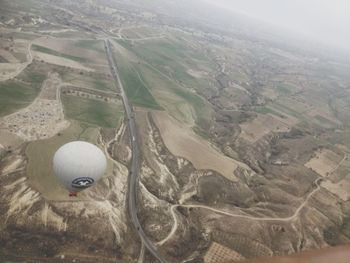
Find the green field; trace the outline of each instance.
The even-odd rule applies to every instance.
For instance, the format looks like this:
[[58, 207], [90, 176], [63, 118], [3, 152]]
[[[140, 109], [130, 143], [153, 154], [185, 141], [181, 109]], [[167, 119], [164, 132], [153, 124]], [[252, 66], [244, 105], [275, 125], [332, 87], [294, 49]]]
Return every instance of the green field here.
[[139, 106], [151, 108], [160, 109], [160, 107], [156, 101], [153, 96], [144, 84], [134, 75], [138, 74], [134, 71], [126, 69], [122, 67], [121, 68], [120, 70], [122, 82], [128, 97], [133, 104]]
[[170, 39], [161, 39], [153, 41], [146, 41], [134, 44], [129, 41], [121, 40], [117, 41], [122, 46], [135, 54], [141, 59], [148, 63], [164, 74], [176, 80], [183, 85], [192, 88], [204, 88], [208, 82], [199, 80], [187, 73], [187, 69], [202, 69], [198, 66], [211, 69], [212, 65], [202, 53], [192, 49], [182, 44], [182, 42]]
[[97, 127], [114, 128], [118, 126], [121, 119], [123, 115], [123, 108], [121, 102], [117, 104], [115, 103], [108, 103], [92, 99], [83, 98], [75, 96], [63, 95], [62, 93], [62, 100], [64, 108], [65, 116], [70, 119], [71, 119], [87, 124], [88, 126]]
[[118, 67], [122, 83], [126, 93], [128, 97], [132, 104], [138, 106], [156, 109], [161, 109], [160, 105], [157, 102], [150, 91], [148, 86], [144, 83], [143, 79], [142, 72], [137, 71], [137, 70], [131, 63], [127, 61], [124, 57], [119, 56], [115, 59], [118, 61]]
[[0, 82], [0, 117], [10, 114], [16, 111], [29, 105], [36, 97], [40, 91], [40, 86], [36, 85], [27, 85], [23, 83], [13, 80], [4, 82]]
[[161, 34], [161, 32], [151, 27], [144, 26], [142, 27], [138, 27], [123, 29], [122, 32], [123, 37], [131, 39], [137, 39], [151, 37], [160, 36]]
[[286, 114], [294, 117], [300, 120], [306, 120], [305, 116], [294, 110], [290, 108], [289, 108], [285, 105], [279, 103], [279, 102], [276, 102], [272, 103], [270, 108], [274, 108], [278, 110], [279, 111], [286, 113]]
[[274, 110], [271, 108], [264, 106], [261, 107], [257, 107], [255, 110], [255, 112], [262, 114], [269, 114], [269, 113], [281, 118], [282, 118], [285, 116], [279, 112]]
[[196, 122], [199, 126], [203, 128], [206, 126], [206, 122], [210, 119], [210, 111], [208, 108], [208, 106], [202, 98], [195, 94], [191, 92], [184, 90], [178, 89], [174, 89], [174, 93], [183, 99], [190, 104], [194, 108], [196, 116], [197, 117]]
[[47, 73], [52, 69], [45, 63], [40, 63], [35, 61], [18, 75], [15, 79], [2, 82], [0, 82], [0, 117], [10, 114], [16, 111], [29, 105], [38, 95], [40, 91], [43, 81], [47, 78]]
[[282, 95], [289, 95], [293, 93], [294, 90], [295, 92], [295, 87], [289, 84], [280, 84], [276, 86], [277, 91]]
[[112, 83], [101, 79], [94, 79], [92, 82], [93, 87], [96, 89], [104, 91], [109, 91], [116, 92], [116, 88], [111, 84]]
[[58, 69], [60, 70], [55, 70], [59, 72], [60, 76], [64, 82], [68, 82], [74, 86], [81, 86], [87, 88], [100, 90], [104, 91], [117, 92], [117, 88], [113, 85], [113, 81], [110, 77], [110, 79], [106, 76], [100, 73], [94, 72], [84, 72], [83, 75], [80, 71], [76, 70], [69, 70], [62, 68]]
[[18, 79], [22, 81], [27, 82], [33, 85], [41, 85], [42, 83], [46, 78], [46, 72], [41, 72], [43, 71], [33, 69], [30, 67], [27, 68], [27, 69], [20, 74], [17, 78]]
[[[35, 141], [30, 143], [26, 149], [26, 154], [28, 158], [27, 173], [30, 184], [37, 190], [44, 195], [47, 200], [67, 199], [67, 192], [53, 175], [52, 165], [52, 161], [54, 154], [62, 145], [71, 141], [79, 140], [88, 141], [97, 145], [98, 132], [98, 128], [87, 128], [75, 122], [73, 122], [70, 127], [60, 133], [60, 136], [57, 135], [49, 139]], [[80, 197], [84, 197], [83, 193]]]
[[[169, 42], [162, 39], [159, 44], [158, 41], [152, 41], [152, 44], [141, 44], [138, 46], [132, 46], [124, 41], [116, 41], [123, 46], [128, 46], [126, 52], [119, 52], [115, 53], [122, 80], [128, 96], [135, 105], [153, 108], [156, 104], [167, 110], [173, 117], [184, 123], [191, 125], [197, 125], [194, 130], [203, 136], [207, 128], [211, 118], [211, 110], [210, 105], [193, 90], [199, 90], [206, 87], [209, 82], [205, 79], [197, 79], [187, 74], [188, 67], [184, 64], [180, 64], [181, 58], [173, 58], [188, 52], [180, 49], [186, 47], [178, 46], [173, 50]], [[152, 59], [147, 58], [143, 54], [149, 51], [142, 49], [146, 45], [152, 53]], [[161, 52], [170, 52], [166, 56], [162, 56]], [[136, 86], [142, 88], [142, 90], [133, 88]], [[145, 98], [149, 98], [147, 102], [145, 106]], [[163, 50], [158, 48], [163, 45]], [[190, 63], [197, 63], [197, 60]], [[173, 67], [177, 68], [174, 72]], [[192, 51], [188, 51], [190, 55]]]
[[[141, 71], [145, 81], [152, 90], [156, 94], [155, 96], [161, 100], [163, 99], [162, 97], [163, 91], [167, 91], [173, 94], [173, 100], [177, 99], [177, 103], [181, 104], [185, 103], [192, 106], [198, 119], [208, 119], [210, 114], [210, 108], [208, 104], [199, 96], [195, 93], [177, 84], [175, 81], [163, 74], [161, 74], [153, 67], [148, 64], [142, 64], [142, 63], [135, 66]], [[166, 104], [165, 106], [161, 105], [166, 108]]]
[[334, 126], [335, 128], [336, 124], [336, 123], [320, 115], [316, 115], [315, 117], [314, 115], [314, 120], [319, 121], [317, 122], [321, 125], [327, 125], [331, 127]]
[[61, 53], [52, 49], [50, 49], [46, 47], [41, 46], [33, 44], [32, 46], [32, 50], [48, 54], [56, 56], [61, 57], [75, 61], [80, 62], [86, 62], [87, 60], [85, 58], [74, 56], [67, 54]]
[[105, 53], [105, 49], [104, 46], [103, 41], [99, 40], [80, 40], [75, 43], [75, 45], [76, 47], [93, 50], [99, 52]]

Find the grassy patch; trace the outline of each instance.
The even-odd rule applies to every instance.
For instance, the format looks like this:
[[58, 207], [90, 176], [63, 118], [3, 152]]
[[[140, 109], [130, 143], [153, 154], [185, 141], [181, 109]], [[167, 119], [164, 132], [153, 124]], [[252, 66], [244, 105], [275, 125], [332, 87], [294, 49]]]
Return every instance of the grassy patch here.
[[80, 40], [75, 43], [75, 45], [76, 47], [93, 50], [98, 52], [102, 52], [104, 53], [105, 51], [103, 43], [101, 40]]
[[289, 108], [284, 105], [277, 102], [274, 102], [272, 106], [282, 112], [286, 113], [286, 115], [289, 115], [294, 117], [300, 120], [305, 120], [306, 122], [306, 118], [301, 114], [292, 109]]
[[[205, 138], [208, 136], [207, 131], [211, 117], [211, 110], [209, 106], [204, 99], [203, 99], [195, 93], [185, 89], [176, 84], [164, 76], [160, 74], [153, 68], [149, 66], [145, 66], [143, 71], [148, 72], [145, 81], [151, 86], [158, 89], [156, 93], [160, 98], [160, 99], [165, 101], [166, 105], [163, 107], [168, 109], [172, 115], [183, 116], [180, 121], [184, 122], [193, 118], [197, 126], [195, 130], [198, 134]], [[169, 92], [174, 95], [168, 98], [166, 94]], [[169, 91], [165, 93], [161, 89]], [[190, 109], [193, 109], [194, 113], [193, 115]], [[172, 111], [176, 110], [176, 112]]]
[[206, 82], [198, 82], [198, 80], [186, 72], [190, 68], [197, 69], [199, 65], [206, 65], [210, 68], [210, 65], [203, 54], [184, 45], [180, 41], [165, 39], [160, 39], [160, 40], [148, 42], [147, 41], [133, 44], [129, 41], [119, 40], [118, 43], [151, 65], [164, 74], [178, 81], [184, 85], [190, 87], [198, 87], [206, 84]]
[[110, 83], [112, 82], [107, 82], [103, 80], [97, 79], [93, 81], [94, 88], [100, 90], [107, 91], [111, 91], [116, 92], [116, 88]]
[[36, 98], [40, 91], [43, 81], [47, 78], [47, 74], [54, 69], [51, 65], [44, 63], [40, 63], [34, 60], [33, 62], [13, 80], [9, 80], [4, 82], [0, 82], [0, 116], [7, 115], [27, 106]]
[[292, 94], [294, 87], [288, 84], [280, 84], [276, 86], [277, 91], [281, 94], [284, 95], [288, 95]]
[[165, 77], [158, 74], [159, 78], [162, 78], [165, 83], [168, 83], [165, 87], [169, 88], [173, 94], [174, 94], [193, 107], [195, 114], [197, 118], [196, 122], [201, 126], [201, 122], [205, 120], [210, 119], [210, 111], [208, 107], [208, 104], [199, 96], [195, 93], [185, 89], [173, 83], [167, 79]]
[[59, 52], [49, 48], [33, 44], [32, 47], [33, 50], [36, 51], [52, 55], [65, 58], [68, 59], [79, 62], [86, 62], [86, 59], [84, 58], [79, 57], [66, 54], [62, 53]]
[[315, 119], [321, 124], [323, 124], [331, 126], [337, 125], [335, 123], [328, 119], [320, 115], [316, 115], [315, 117], [314, 115], [314, 119]]
[[42, 73], [37, 72], [28, 70], [29, 71], [24, 71], [19, 77], [18, 75], [18, 79], [22, 80], [22, 81], [30, 83], [36, 85], [41, 85], [44, 80], [46, 79], [46, 75]]
[[131, 70], [129, 70], [125, 68], [121, 69], [121, 78], [123, 83], [123, 87], [124, 87], [128, 97], [132, 103], [138, 106], [140, 106], [150, 108], [160, 109], [160, 107], [150, 92], [136, 75], [137, 73]]
[[[182, 116], [181, 121], [189, 120], [194, 117], [197, 125], [199, 126], [198, 129], [206, 129], [208, 122], [211, 117], [211, 111], [207, 103], [199, 96], [195, 93], [190, 91], [183, 88], [170, 79], [165, 76], [161, 74], [154, 68], [148, 64], [141, 64], [143, 63], [134, 66], [140, 69], [139, 70], [142, 74], [144, 80], [147, 84], [147, 86], [151, 87], [155, 94], [156, 98], [163, 102], [161, 105], [169, 110], [172, 115]], [[191, 111], [190, 108], [192, 107], [194, 115]], [[178, 113], [172, 112], [174, 109]], [[169, 97], [169, 94], [173, 94], [173, 95]], [[185, 107], [187, 103], [188, 107]], [[203, 130], [202, 133], [206, 133]]]
[[160, 105], [157, 102], [142, 80], [143, 80], [142, 73], [140, 72], [128, 62], [124, 58], [118, 57], [118, 67], [120, 75], [121, 80], [126, 93], [128, 97], [132, 104], [138, 106], [156, 109], [161, 109]]
[[14, 80], [3, 82], [0, 83], [0, 116], [4, 116], [12, 113], [20, 109], [29, 105], [35, 98], [39, 94], [40, 88], [36, 85], [26, 85]]
[[161, 33], [161, 32], [150, 27], [145, 26], [143, 27], [139, 27], [124, 29], [122, 30], [122, 34], [125, 38], [136, 39], [151, 37], [159, 36]]
[[279, 117], [283, 118], [285, 116], [279, 112], [276, 111], [268, 107], [259, 107], [255, 109], [255, 112], [262, 114], [272, 114]]
[[76, 70], [76, 71], [72, 70], [62, 69], [58, 71], [63, 81], [68, 82], [75, 86], [81, 86], [86, 88], [102, 90], [102, 91], [106, 91], [117, 92], [116, 88], [113, 84], [113, 80], [110, 78], [100, 73], [94, 72], [80, 72]]
[[73, 96], [66, 95], [62, 95], [62, 101], [64, 106], [65, 114], [69, 118], [96, 127], [100, 127], [113, 128], [117, 127], [123, 115], [123, 111], [122, 104], [108, 103], [101, 101]]
[[[197, 64], [206, 63], [203, 59], [203, 55], [199, 54], [175, 40], [173, 44], [170, 40], [162, 39], [156, 41], [133, 44], [127, 41], [116, 41], [129, 51], [117, 53], [119, 58], [117, 60], [122, 79], [127, 80], [131, 85], [124, 83], [124, 87], [127, 91], [129, 97], [135, 94], [139, 96], [137, 103], [144, 104], [147, 94], [144, 94], [132, 87], [141, 86], [146, 86], [147, 93], [153, 95], [157, 102], [173, 116], [183, 123], [194, 124], [198, 126], [195, 130], [205, 138], [211, 118], [211, 109], [207, 102], [192, 90], [203, 89], [209, 82], [203, 85], [204, 79], [195, 79], [187, 73], [188, 65], [190, 65], [197, 69]], [[153, 100], [147, 102], [152, 104]]]
[[184, 90], [182, 90], [178, 88], [173, 90], [174, 93], [186, 101], [191, 105], [192, 105], [195, 111], [197, 118], [197, 122], [199, 122], [208, 118], [207, 113], [208, 113], [207, 108], [207, 106], [203, 99], [197, 95], [191, 92]]

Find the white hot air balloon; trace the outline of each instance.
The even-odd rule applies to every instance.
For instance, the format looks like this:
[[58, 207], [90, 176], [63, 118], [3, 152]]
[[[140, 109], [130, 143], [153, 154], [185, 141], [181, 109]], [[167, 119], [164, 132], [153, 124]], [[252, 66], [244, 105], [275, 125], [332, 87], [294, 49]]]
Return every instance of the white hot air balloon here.
[[70, 192], [70, 196], [76, 196], [77, 193], [93, 185], [102, 177], [106, 170], [107, 164], [106, 158], [103, 152], [95, 145], [81, 141], [75, 141], [66, 144], [59, 148], [55, 154], [53, 160], [53, 169], [56, 176], [59, 180]]

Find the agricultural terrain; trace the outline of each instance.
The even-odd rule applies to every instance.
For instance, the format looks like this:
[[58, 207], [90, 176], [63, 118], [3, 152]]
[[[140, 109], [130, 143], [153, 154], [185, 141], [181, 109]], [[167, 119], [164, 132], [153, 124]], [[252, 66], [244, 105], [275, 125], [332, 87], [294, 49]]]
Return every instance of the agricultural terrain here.
[[[137, 182], [137, 215], [143, 231], [165, 262], [238, 262], [249, 258], [282, 255], [350, 243], [350, 76], [350, 59], [294, 41], [286, 40], [277, 33], [272, 37], [259, 27], [237, 16], [234, 27], [223, 16], [212, 21], [208, 9], [206, 21], [195, 15], [196, 1], [154, 1], [146, 5], [142, 0], [126, 1], [94, 0], [90, 1], [4, 0], [0, 8], [0, 262], [158, 262], [140, 241], [136, 228], [131, 224], [128, 209], [128, 183], [132, 162], [132, 142], [139, 145], [140, 172]], [[98, 184], [72, 199], [53, 175], [52, 160], [55, 151], [64, 144], [76, 140], [92, 142], [103, 150], [108, 160], [107, 172]], [[131, 138], [120, 85], [124, 87], [125, 93], [132, 106], [132, 117], [136, 122], [137, 138]], [[108, 39], [120, 79], [119, 85], [111, 70], [105, 46]]]

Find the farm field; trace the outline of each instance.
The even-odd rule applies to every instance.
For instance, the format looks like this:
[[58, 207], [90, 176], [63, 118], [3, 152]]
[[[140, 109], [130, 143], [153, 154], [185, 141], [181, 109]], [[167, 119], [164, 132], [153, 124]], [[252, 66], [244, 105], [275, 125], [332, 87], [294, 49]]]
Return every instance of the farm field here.
[[[167, 63], [167, 67], [162, 67], [167, 60], [176, 61], [175, 57], [182, 46], [172, 49], [168, 40], [159, 39], [161, 40], [152, 40], [153, 44], [146, 44], [138, 43], [138, 46], [131, 47], [128, 42], [122, 41], [116, 41], [119, 45], [115, 48], [116, 52], [116, 58], [121, 72], [122, 80], [128, 78], [126, 71], [135, 76], [137, 76], [134, 85], [125, 85], [129, 91], [129, 98], [138, 106], [144, 106], [157, 109], [160, 106], [176, 118], [192, 126], [198, 125], [201, 129], [205, 126], [211, 117], [211, 111], [209, 105], [199, 96], [193, 91], [193, 87], [196, 87], [202, 83], [203, 79], [196, 79], [187, 73], [187, 66], [178, 64], [174, 65], [179, 73], [187, 76], [183, 78], [173, 75], [170, 71], [164, 72], [164, 69], [174, 67]], [[164, 57], [163, 61], [152, 61], [150, 57], [158, 58], [163, 57], [159, 54], [148, 54], [146, 57], [143, 52], [166, 52], [159, 47], [164, 45], [168, 52], [166, 56], [173, 56], [168, 58]], [[186, 78], [192, 83], [186, 87]], [[197, 63], [202, 66], [201, 62], [188, 60], [192, 63]], [[131, 88], [138, 85], [139, 89]], [[143, 87], [143, 92], [140, 92], [141, 87]], [[145, 47], [148, 51], [143, 50]], [[181, 78], [181, 82], [177, 81]]]
[[41, 86], [43, 82], [46, 78], [46, 73], [47, 71], [39, 67], [32, 66], [26, 69], [19, 75], [15, 79], [6, 81], [4, 82], [0, 82], [0, 117], [7, 115], [27, 106], [32, 102], [39, 93]]
[[306, 163], [305, 166], [311, 169], [316, 172], [320, 175], [324, 177], [326, 177], [337, 168], [339, 163], [342, 159], [343, 157], [338, 155], [332, 151], [331, 151], [327, 149], [322, 149], [315, 152], [315, 156]]
[[9, 114], [21, 108], [23, 108], [31, 103], [39, 92], [40, 91], [38, 87], [28, 87], [20, 83], [13, 81], [9, 81], [6, 83], [0, 83], [0, 116], [4, 116]]
[[79, 62], [85, 62], [85, 59], [84, 59], [80, 57], [70, 55], [62, 53], [59, 52], [49, 48], [42, 46], [34, 44], [33, 46], [32, 44], [32, 50], [37, 51], [43, 53], [49, 54], [55, 56], [62, 57], [67, 59], [72, 60]]
[[81, 87], [90, 89], [94, 89], [104, 91], [116, 93], [118, 89], [112, 81], [112, 78], [108, 75], [98, 72], [84, 72], [77, 70], [68, 70], [64, 68], [60, 68], [58, 71], [64, 82], [65, 82], [77, 87]]
[[123, 116], [123, 107], [121, 101], [118, 103], [109, 103], [96, 100], [92, 99], [77, 97], [75, 96], [63, 95], [62, 100], [64, 108], [65, 115], [68, 119], [72, 119], [86, 124], [90, 126], [98, 127], [113, 128], [118, 127], [121, 120]]
[[290, 130], [290, 126], [289, 126], [275, 117], [274, 115], [267, 114], [265, 115], [260, 115], [250, 123], [245, 123], [241, 125], [242, 132], [240, 136], [241, 136], [242, 139], [246, 140], [251, 143], [253, 143], [260, 139], [264, 136], [272, 132], [287, 132]]
[[220, 263], [224, 261], [232, 261], [230, 260], [241, 261], [245, 258], [233, 250], [230, 249], [215, 242], [210, 246], [210, 248], [209, 249], [204, 257], [204, 263]]
[[120, 34], [122, 38], [127, 39], [138, 40], [148, 38], [160, 38], [164, 36], [163, 33], [155, 28], [144, 26], [140, 26], [138, 27], [130, 27], [122, 28], [119, 30], [119, 34]]

